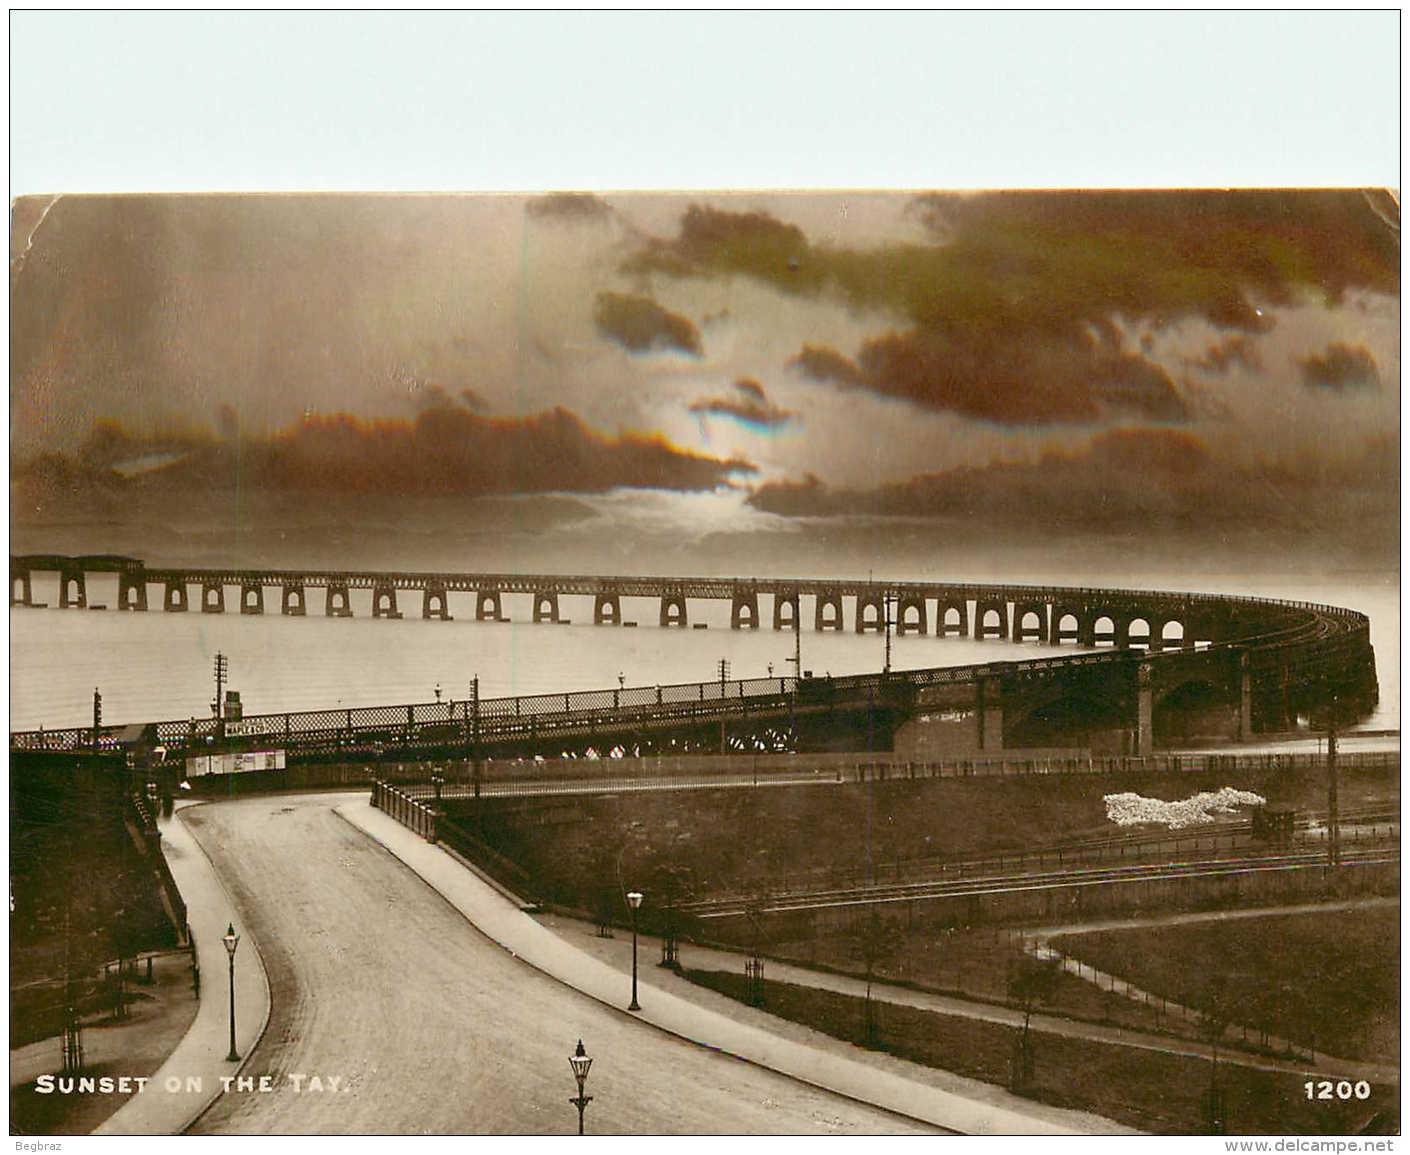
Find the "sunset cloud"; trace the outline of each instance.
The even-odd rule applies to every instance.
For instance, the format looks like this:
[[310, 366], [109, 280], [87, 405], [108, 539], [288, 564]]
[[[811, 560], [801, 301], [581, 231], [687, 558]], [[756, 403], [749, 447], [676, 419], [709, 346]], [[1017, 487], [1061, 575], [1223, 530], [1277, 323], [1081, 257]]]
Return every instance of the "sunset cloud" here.
[[1374, 358], [1364, 347], [1352, 347], [1342, 343], [1332, 343], [1320, 354], [1312, 354], [1297, 360], [1305, 387], [1340, 391], [1350, 388], [1379, 388], [1381, 383], [1378, 368]]
[[755, 379], [743, 378], [734, 382], [733, 393], [726, 396], [711, 398], [693, 403], [689, 407], [689, 411], [697, 414], [729, 417], [743, 424], [762, 429], [772, 429], [786, 425], [796, 417], [795, 413], [779, 408], [771, 402], [762, 386]]
[[559, 192], [531, 198], [526, 203], [525, 210], [530, 216], [540, 220], [559, 221], [567, 223], [600, 223], [611, 219], [615, 212], [606, 201], [594, 194]]
[[599, 333], [615, 341], [633, 353], [672, 349], [699, 357], [704, 354], [699, 330], [689, 319], [669, 311], [650, 298], [602, 291], [595, 299], [594, 321]]
[[888, 516], [959, 519], [980, 527], [1000, 523], [1011, 533], [1019, 529], [1132, 534], [1172, 528], [1206, 531], [1217, 526], [1260, 533], [1271, 528], [1302, 530], [1327, 518], [1354, 512], [1353, 522], [1380, 520], [1391, 525], [1398, 509], [1398, 437], [1369, 438], [1352, 460], [1309, 453], [1283, 462], [1236, 465], [1221, 461], [1203, 440], [1184, 430], [1132, 427], [1106, 431], [1075, 451], [1046, 450], [1036, 461], [1003, 462], [926, 474], [868, 490], [833, 490], [811, 473], [800, 480], [763, 484], [751, 495], [751, 504], [764, 511], [791, 517]]
[[611, 437], [588, 428], [575, 414], [559, 408], [520, 418], [489, 418], [457, 403], [442, 391], [412, 419], [361, 420], [345, 414], [312, 416], [269, 437], [235, 441], [203, 429], [133, 433], [111, 422], [99, 423], [76, 455], [44, 454], [11, 466], [13, 483], [117, 485], [134, 473], [124, 463], [157, 460], [163, 468], [148, 472], [148, 483], [184, 489], [267, 489], [309, 494], [479, 495], [552, 492], [599, 493], [622, 487], [691, 491], [711, 490], [755, 469], [748, 461], [716, 458], [680, 450], [658, 435], [627, 432]]
[[1191, 361], [1211, 374], [1259, 364], [1255, 337], [1273, 329], [1276, 309], [1314, 298], [1336, 304], [1352, 289], [1399, 294], [1399, 236], [1358, 192], [1239, 192], [934, 194], [916, 199], [915, 214], [931, 236], [930, 243], [886, 241], [869, 248], [813, 244], [801, 228], [762, 211], [730, 212], [694, 203], [681, 215], [676, 237], [645, 240], [623, 266], [626, 272], [682, 278], [749, 277], [788, 295], [828, 297], [905, 322], [867, 340], [853, 354], [809, 344], [787, 363], [815, 381], [868, 390], [915, 405], [1006, 425], [1189, 419], [1189, 406], [1168, 371], [1146, 354], [1125, 347], [1125, 332], [1199, 322], [1231, 333]]

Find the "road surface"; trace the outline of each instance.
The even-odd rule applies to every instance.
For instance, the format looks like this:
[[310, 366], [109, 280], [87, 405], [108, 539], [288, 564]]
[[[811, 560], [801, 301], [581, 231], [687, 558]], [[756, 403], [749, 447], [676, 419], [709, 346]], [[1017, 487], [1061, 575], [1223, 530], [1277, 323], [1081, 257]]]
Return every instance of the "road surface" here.
[[191, 1128], [192, 1133], [251, 1134], [433, 1133], [560, 1134], [576, 1130], [575, 1086], [567, 1060], [580, 1036], [594, 1060], [588, 1083], [588, 1133], [648, 1134], [907, 1133], [923, 1126], [671, 1037], [548, 979], [488, 940], [405, 866], [332, 811], [340, 796], [320, 797], [269, 796], [193, 808], [185, 818], [217, 869], [263, 954], [274, 1002], [267, 1032], [243, 1073], [256, 1079], [266, 1074], [275, 1090], [225, 1093]]

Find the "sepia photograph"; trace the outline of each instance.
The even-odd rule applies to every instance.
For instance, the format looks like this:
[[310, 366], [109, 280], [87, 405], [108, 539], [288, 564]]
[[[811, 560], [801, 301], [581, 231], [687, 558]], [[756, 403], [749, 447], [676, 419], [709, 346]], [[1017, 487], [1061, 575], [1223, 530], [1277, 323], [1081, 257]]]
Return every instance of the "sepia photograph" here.
[[1357, 181], [1210, 185], [765, 183], [629, 188], [586, 176], [556, 186], [435, 190], [127, 187], [19, 188], [10, 213], [9, 1112], [11, 1136], [1237, 1136], [1362, 1137], [1358, 1151], [1389, 1151], [1400, 1132], [1400, 193]]

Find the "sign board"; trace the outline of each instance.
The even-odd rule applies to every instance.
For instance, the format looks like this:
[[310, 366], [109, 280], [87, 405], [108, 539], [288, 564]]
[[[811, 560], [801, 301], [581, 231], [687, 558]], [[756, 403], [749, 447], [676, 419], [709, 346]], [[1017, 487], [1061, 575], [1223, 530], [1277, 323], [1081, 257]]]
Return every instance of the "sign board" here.
[[278, 750], [204, 755], [188, 758], [186, 763], [187, 779], [211, 775], [217, 775], [285, 769], [285, 751]]

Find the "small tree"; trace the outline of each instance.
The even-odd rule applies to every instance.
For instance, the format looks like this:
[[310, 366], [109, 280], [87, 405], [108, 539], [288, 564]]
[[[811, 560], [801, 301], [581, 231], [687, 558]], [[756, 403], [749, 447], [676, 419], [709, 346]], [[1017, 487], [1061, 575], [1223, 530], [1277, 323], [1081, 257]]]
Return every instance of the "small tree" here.
[[1007, 987], [1009, 998], [1017, 1004], [1024, 1014], [1023, 1028], [1017, 1044], [1010, 1085], [1016, 1090], [1027, 1087], [1033, 1083], [1035, 1066], [1030, 1027], [1031, 1016], [1037, 1006], [1051, 1003], [1056, 995], [1061, 967], [1057, 958], [1039, 958], [1025, 952], [1018, 959], [1011, 969]]
[[866, 1045], [871, 1046], [877, 1042], [878, 1030], [872, 996], [872, 986], [877, 967], [897, 953], [904, 942], [904, 932], [898, 920], [881, 916], [874, 906], [869, 906], [866, 918], [849, 929], [846, 938], [850, 955], [864, 966], [866, 985], [863, 1013], [863, 1034]]

